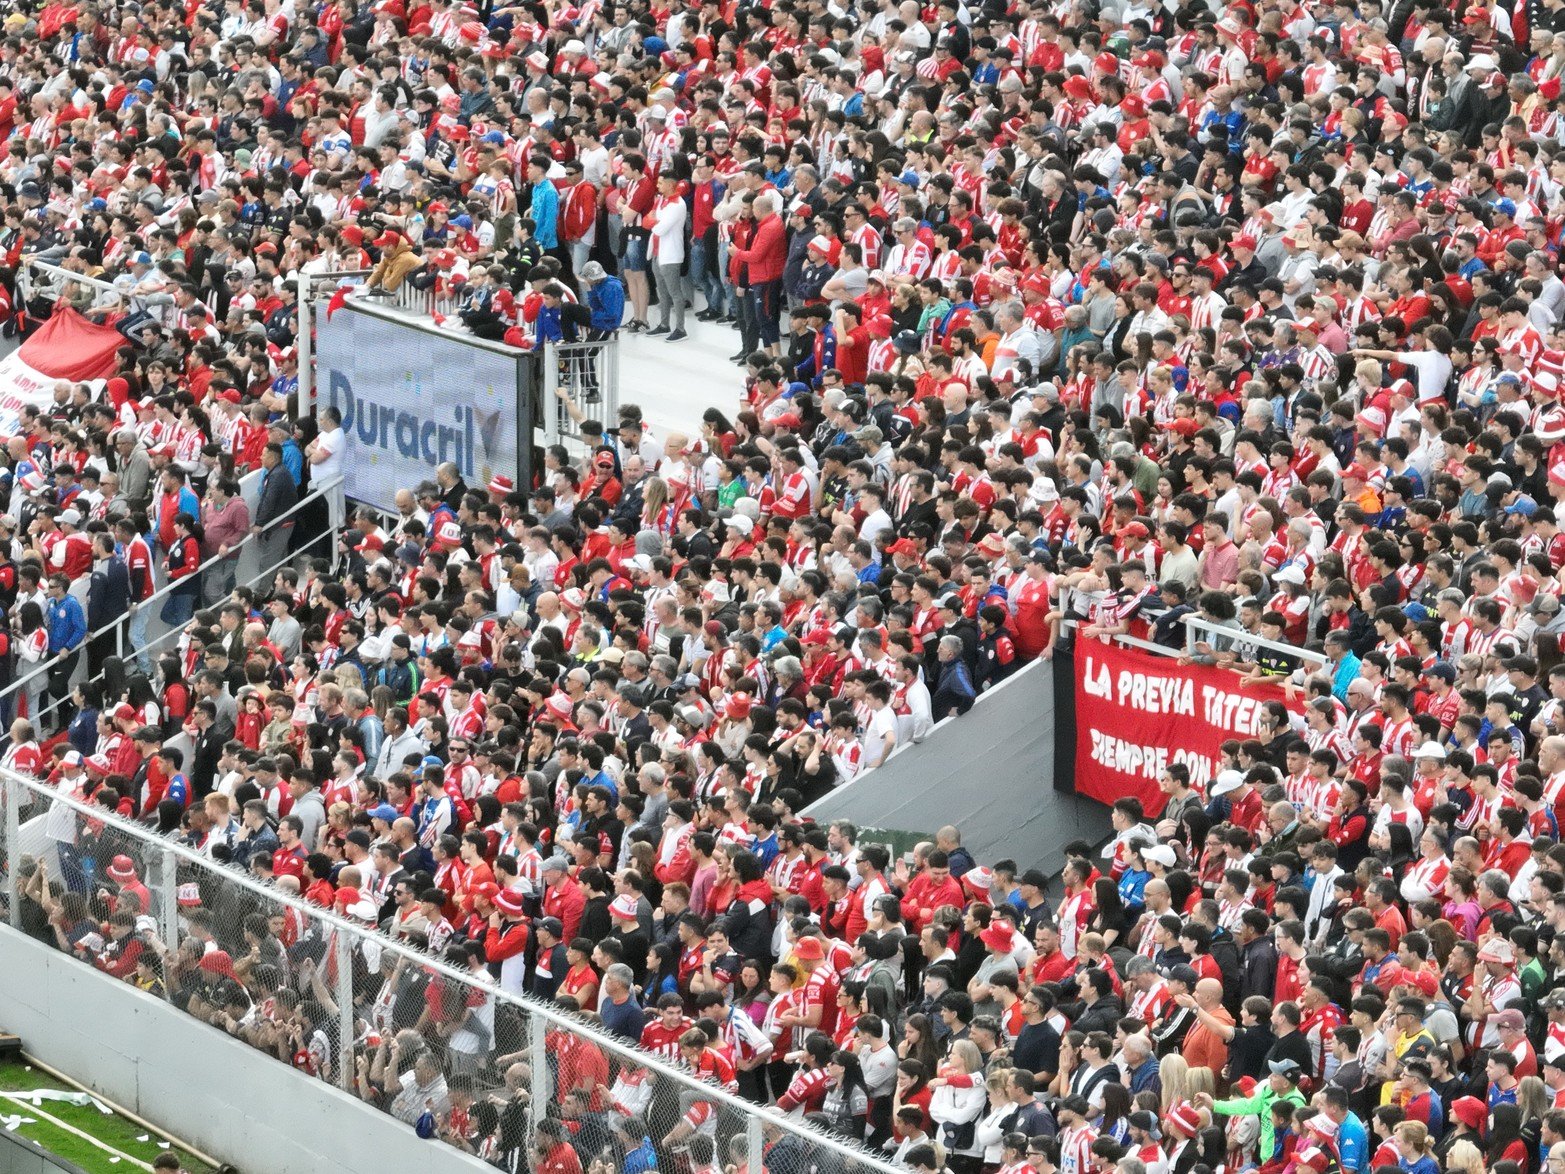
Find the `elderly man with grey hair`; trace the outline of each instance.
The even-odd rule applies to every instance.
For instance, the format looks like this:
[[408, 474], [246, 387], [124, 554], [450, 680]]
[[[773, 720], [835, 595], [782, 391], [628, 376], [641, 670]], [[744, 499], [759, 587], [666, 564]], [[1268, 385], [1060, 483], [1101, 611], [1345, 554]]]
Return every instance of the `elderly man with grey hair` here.
[[976, 697], [976, 691], [972, 683], [970, 667], [966, 664], [964, 643], [959, 636], [942, 636], [938, 645], [939, 677], [932, 703], [932, 716], [937, 722], [947, 717], [964, 714], [971, 708]]
[[[667, 770], [658, 762], [648, 762], [641, 766], [637, 774], [637, 786], [645, 802], [641, 817], [631, 826], [630, 832], [640, 828], [650, 829], [654, 834], [661, 834], [662, 825], [668, 811], [669, 801], [667, 790]], [[628, 835], [624, 838], [628, 844], [630, 839]]]
[[152, 472], [149, 455], [135, 428], [121, 428], [115, 435], [115, 448], [119, 469], [121, 491], [126, 499], [134, 508], [141, 508], [151, 501]]
[[997, 381], [1017, 368], [1018, 362], [1025, 360], [1034, 376], [1038, 373], [1058, 355], [1058, 340], [1053, 333], [1039, 333], [1027, 319], [1020, 304], [1012, 300], [994, 307], [995, 326], [1001, 336], [991, 374]]
[[638, 1043], [645, 1023], [645, 1011], [636, 1000], [634, 988], [634, 974], [630, 966], [617, 962], [605, 971], [603, 981], [603, 998], [598, 1009], [604, 1028], [613, 1034]]

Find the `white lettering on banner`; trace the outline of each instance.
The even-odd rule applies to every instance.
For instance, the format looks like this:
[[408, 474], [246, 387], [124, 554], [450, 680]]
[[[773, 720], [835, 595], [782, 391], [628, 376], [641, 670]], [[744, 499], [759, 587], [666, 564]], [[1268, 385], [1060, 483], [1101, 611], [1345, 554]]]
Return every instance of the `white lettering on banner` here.
[[1089, 652], [1083, 670], [1083, 690], [1087, 695], [1117, 702], [1148, 714], [1170, 714], [1178, 716], [1196, 716], [1193, 682], [1182, 676], [1142, 673], [1123, 669], [1111, 686], [1111, 673], [1107, 667], [1095, 661]]
[[1250, 696], [1233, 693], [1208, 685], [1202, 688], [1202, 713], [1206, 722], [1241, 739], [1252, 737], [1259, 731], [1263, 707], [1261, 702]]
[[1189, 678], [1127, 671], [1120, 672], [1117, 684], [1118, 702], [1148, 714], [1171, 714], [1177, 716], [1195, 716], [1195, 711], [1193, 682]]
[[1209, 757], [1194, 751], [1130, 742], [1098, 730], [1089, 730], [1091, 745], [1090, 758], [1100, 765], [1121, 774], [1153, 780], [1171, 763], [1182, 763], [1189, 769], [1192, 782], [1204, 786], [1215, 775], [1215, 765]]
[[1259, 730], [1264, 710], [1262, 702], [1251, 696], [1208, 685], [1202, 685], [1198, 708], [1193, 681], [1189, 677], [1121, 670], [1116, 681], [1108, 667], [1087, 653], [1082, 674], [1082, 689], [1087, 696], [1109, 700], [1147, 714], [1165, 714], [1183, 717], [1200, 717], [1205, 722], [1240, 738], [1253, 737]]
[[1082, 681], [1083, 691], [1089, 696], [1109, 700], [1113, 697], [1110, 671], [1107, 667], [1097, 663], [1089, 652], [1085, 659]]

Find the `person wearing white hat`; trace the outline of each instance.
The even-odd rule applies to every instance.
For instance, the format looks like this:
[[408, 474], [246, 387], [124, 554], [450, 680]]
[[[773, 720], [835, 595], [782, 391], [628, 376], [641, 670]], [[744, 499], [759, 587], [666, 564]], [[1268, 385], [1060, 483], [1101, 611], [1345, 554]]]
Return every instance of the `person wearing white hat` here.
[[[87, 880], [82, 868], [77, 846], [79, 820], [76, 810], [61, 801], [51, 805], [44, 822], [44, 834], [55, 846], [59, 863], [60, 877], [70, 892], [83, 892], [87, 891]], [[57, 794], [79, 803], [85, 803], [87, 778], [84, 768], [82, 754], [71, 749], [60, 760], [59, 777], [55, 787]]]
[[1177, 855], [1173, 847], [1166, 843], [1159, 843], [1145, 846], [1140, 854], [1150, 867], [1153, 875], [1158, 876], [1161, 872], [1173, 869], [1177, 862]]

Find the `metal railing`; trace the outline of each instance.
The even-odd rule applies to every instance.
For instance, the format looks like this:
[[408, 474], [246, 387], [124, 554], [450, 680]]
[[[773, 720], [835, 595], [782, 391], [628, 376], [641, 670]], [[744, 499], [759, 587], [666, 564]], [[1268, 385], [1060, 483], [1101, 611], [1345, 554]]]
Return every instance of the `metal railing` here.
[[540, 439], [543, 444], [582, 444], [578, 417], [599, 420], [611, 433], [617, 422], [620, 400], [620, 340], [616, 336], [597, 341], [545, 344], [539, 356], [542, 375], [538, 400]]
[[[1184, 646], [1169, 646], [1121, 633], [1110, 637], [1115, 643], [1164, 656], [1198, 655], [1197, 644], [1206, 643], [1215, 651], [1236, 651], [1249, 654], [1262, 647], [1317, 666], [1328, 663], [1325, 654], [1318, 650], [1266, 639], [1250, 633], [1241, 627], [1219, 624], [1191, 615], [1183, 618], [1185, 637]], [[1064, 627], [1073, 634], [1080, 626], [1079, 621], [1066, 621]]]
[[162, 320], [165, 305], [173, 305], [170, 294], [157, 299], [133, 296], [129, 289], [34, 258], [25, 258], [17, 274], [17, 290], [24, 307], [40, 297], [55, 302], [64, 300], [86, 315], [95, 310], [143, 310]]
[[[855, 1144], [699, 1079], [684, 1065], [637, 1047], [585, 1016], [510, 989], [512, 975], [502, 971], [501, 986], [482, 967], [456, 964], [460, 951], [437, 956], [374, 926], [338, 915], [137, 823], [32, 779], [0, 771], [0, 888], [11, 933], [29, 928], [105, 971], [134, 951], [150, 960], [132, 976], [212, 1025], [418, 1125], [428, 1111], [434, 1131], [508, 1169], [545, 1118], [566, 1118], [580, 1139], [593, 1139], [581, 1165], [617, 1146], [629, 1150], [642, 1140], [656, 1155], [655, 1170], [681, 1170], [699, 1149], [714, 1148], [717, 1164], [760, 1171], [771, 1146], [785, 1144], [818, 1174], [892, 1174], [901, 1168]], [[99, 917], [111, 899], [138, 917], [121, 942], [106, 940]], [[137, 879], [120, 883], [107, 875], [108, 863], [127, 857]], [[449, 1112], [465, 1101], [460, 1124]], [[473, 1134], [456, 1135], [470, 1121]], [[85, 920], [98, 923], [82, 936]]]
[[[148, 626], [162, 625], [160, 604], [194, 579], [200, 592], [205, 575], [232, 560], [236, 571], [235, 585], [251, 586], [264, 581], [300, 556], [297, 552], [286, 553], [268, 566], [263, 566], [241, 577], [237, 573], [239, 561], [249, 549], [259, 549], [259, 538], [296, 523], [298, 514], [321, 501], [340, 514], [342, 509], [344, 478], [338, 477], [320, 486], [313, 486], [308, 494], [270, 524], [260, 536], [248, 531], [226, 556], [220, 554], [203, 561], [190, 577], [164, 583], [130, 612], [86, 634], [78, 645], [66, 652], [44, 658], [0, 690], [0, 707], [10, 711], [12, 699], [42, 678], [46, 680], [50, 671], [68, 658], [81, 655], [96, 640], [112, 634], [115, 640], [115, 655], [124, 658], [128, 652], [138, 660], [149, 661], [160, 647], [182, 635], [183, 625], [169, 627], [141, 641], [135, 648], [127, 648], [134, 613], [144, 609], [148, 611]], [[41, 718], [58, 710], [68, 699], [54, 696], [46, 706], [27, 716], [41, 732]]]
[[[1186, 652], [1194, 655], [1198, 643], [1206, 643], [1215, 650], [1247, 652], [1251, 653], [1259, 649], [1268, 649], [1301, 661], [1326, 663], [1327, 657], [1321, 652], [1282, 642], [1272, 641], [1250, 633], [1241, 628], [1222, 625], [1192, 615], [1184, 618], [1186, 630]], [[1225, 646], [1219, 649], [1219, 642]]]

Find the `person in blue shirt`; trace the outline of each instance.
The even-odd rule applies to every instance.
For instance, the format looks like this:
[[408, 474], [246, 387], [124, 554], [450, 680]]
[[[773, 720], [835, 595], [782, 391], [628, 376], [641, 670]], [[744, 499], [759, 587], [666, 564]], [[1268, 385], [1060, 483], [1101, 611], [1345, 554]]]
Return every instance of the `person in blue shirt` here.
[[594, 340], [606, 337], [619, 329], [623, 321], [625, 302], [625, 290], [619, 278], [608, 275], [600, 263], [590, 261], [582, 267], [580, 277], [587, 287], [586, 298], [591, 315], [590, 326]]
[[761, 606], [761, 615], [764, 620], [770, 621], [770, 625], [764, 632], [761, 638], [761, 650], [763, 654], [769, 653], [788, 637], [788, 633], [782, 622], [782, 612], [780, 606], [775, 603], [769, 602]]
[[[303, 453], [293, 435], [288, 420], [278, 419], [270, 425], [272, 440], [280, 444], [282, 449], [282, 465], [288, 472], [296, 487], [302, 486], [304, 463]], [[199, 505], [193, 516], [199, 517]], [[184, 509], [185, 504], [182, 499], [180, 509]]]
[[552, 251], [558, 248], [558, 230], [559, 198], [557, 189], [547, 176], [549, 161], [547, 156], [535, 156], [529, 161], [528, 176], [531, 186], [531, 198], [529, 214], [534, 223], [533, 238], [546, 250]]
[[1139, 845], [1131, 850], [1130, 860], [1120, 878], [1118, 885], [1119, 896], [1128, 913], [1137, 914], [1145, 907], [1145, 890], [1147, 882], [1151, 879], [1151, 873], [1144, 867]]
[[49, 636], [49, 653], [54, 656], [75, 650], [81, 643], [87, 632], [85, 614], [80, 603], [69, 592], [69, 580], [63, 575], [58, 574], [50, 577], [48, 589], [49, 604], [47, 609], [46, 618]]
[[619, 1146], [624, 1150], [624, 1157], [618, 1165], [619, 1174], [647, 1174], [658, 1169], [657, 1153], [643, 1121], [640, 1117], [611, 1114]]
[[48, 585], [48, 604], [45, 617], [48, 634], [48, 649], [52, 662], [48, 672], [49, 693], [56, 699], [64, 700], [70, 695], [70, 681], [79, 659], [80, 647], [88, 632], [85, 613], [80, 602], [69, 593], [69, 580], [61, 573], [50, 577]]
[[1368, 1156], [1368, 1132], [1363, 1122], [1350, 1110], [1347, 1091], [1336, 1085], [1328, 1083], [1322, 1091], [1323, 1114], [1335, 1127], [1335, 1142], [1342, 1174], [1365, 1174], [1364, 1166]]

